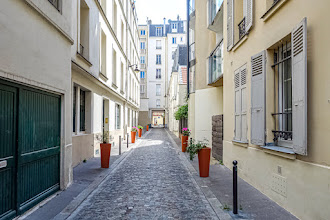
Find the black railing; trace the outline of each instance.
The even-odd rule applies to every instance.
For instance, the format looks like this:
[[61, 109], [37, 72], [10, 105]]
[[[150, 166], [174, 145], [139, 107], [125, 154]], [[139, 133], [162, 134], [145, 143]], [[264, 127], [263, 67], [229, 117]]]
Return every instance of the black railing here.
[[292, 131], [276, 131], [274, 130], [272, 131], [274, 135], [274, 142], [276, 142], [279, 140], [277, 139], [292, 140]]
[[239, 39], [240, 39], [246, 34], [245, 29], [245, 16], [239, 24], [238, 23], [239, 33]]

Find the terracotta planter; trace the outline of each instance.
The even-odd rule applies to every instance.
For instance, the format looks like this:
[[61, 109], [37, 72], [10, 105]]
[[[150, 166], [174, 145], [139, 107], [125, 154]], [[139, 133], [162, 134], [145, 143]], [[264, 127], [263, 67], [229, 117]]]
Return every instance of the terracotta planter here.
[[209, 176], [210, 158], [211, 152], [211, 148], [207, 147], [202, 149], [198, 151], [198, 157], [199, 167], [200, 177], [207, 177]]
[[102, 143], [100, 144], [101, 154], [101, 168], [109, 168], [110, 157], [111, 145], [112, 144], [106, 143]]
[[186, 150], [187, 145], [189, 136], [183, 136], [182, 134], [181, 138], [182, 144], [182, 152], [185, 152]]
[[140, 138], [142, 135], [142, 129], [138, 129], [138, 134]]
[[149, 131], [149, 125], [147, 125], [146, 128], [147, 131]]
[[131, 143], [135, 143], [136, 136], [136, 132], [131, 131]]

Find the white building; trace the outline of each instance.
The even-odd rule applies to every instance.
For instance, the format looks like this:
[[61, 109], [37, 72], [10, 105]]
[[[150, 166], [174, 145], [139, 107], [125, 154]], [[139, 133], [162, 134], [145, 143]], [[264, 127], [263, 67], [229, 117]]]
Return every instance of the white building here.
[[74, 22], [73, 33], [75, 41], [72, 51], [72, 72], [73, 130], [73, 164], [75, 165], [84, 160], [100, 154], [99, 145], [101, 143], [104, 132], [109, 131], [112, 145], [111, 153], [118, 152], [119, 139], [126, 138], [126, 134], [130, 131], [131, 126], [137, 125], [138, 113], [140, 103], [139, 92], [139, 78], [134, 70], [139, 62], [139, 50], [138, 52], [139, 38], [134, 3], [130, 0], [121, 1], [117, 0], [109, 1], [103, 0], [99, 1], [89, 0], [73, 0]]
[[[140, 74], [140, 77], [145, 77], [144, 90], [142, 90], [144, 95], [140, 102], [144, 102], [144, 106], [140, 111], [140, 117], [139, 124], [144, 125], [150, 123], [156, 125], [165, 125], [167, 124], [165, 116], [166, 102], [166, 93], [173, 64], [173, 54], [179, 44], [186, 44], [186, 22], [181, 20], [178, 16], [177, 20], [169, 20], [167, 25], [164, 17], [164, 24], [152, 24], [151, 20], [149, 20], [147, 25], [139, 25], [140, 34], [146, 32], [148, 34], [146, 38], [146, 55], [141, 55], [141, 61], [145, 63], [141, 63], [142, 67], [145, 64], [146, 68], [144, 73]], [[142, 43], [140, 46], [144, 46]]]

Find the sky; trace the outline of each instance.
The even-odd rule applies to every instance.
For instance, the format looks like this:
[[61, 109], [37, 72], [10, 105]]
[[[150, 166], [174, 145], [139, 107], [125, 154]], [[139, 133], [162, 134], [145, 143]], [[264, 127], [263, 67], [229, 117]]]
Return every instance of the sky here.
[[163, 24], [163, 20], [164, 16], [166, 19], [166, 23], [169, 19], [173, 20], [176, 20], [178, 14], [182, 20], [186, 20], [187, 19], [186, 12], [186, 0], [135, 0], [136, 10], [137, 10], [138, 22], [140, 24], [146, 24], [147, 17], [152, 20], [152, 24]]

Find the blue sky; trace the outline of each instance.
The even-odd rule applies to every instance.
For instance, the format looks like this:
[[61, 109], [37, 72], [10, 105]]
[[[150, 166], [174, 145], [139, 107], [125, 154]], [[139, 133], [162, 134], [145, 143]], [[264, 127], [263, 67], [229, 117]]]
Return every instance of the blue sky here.
[[155, 24], [163, 23], [163, 18], [165, 17], [167, 22], [168, 18], [173, 20], [177, 18], [177, 15], [181, 15], [180, 16], [182, 20], [186, 20], [186, 0], [135, 0], [138, 18], [139, 19], [138, 23], [141, 24], [146, 24], [147, 17], [152, 20], [152, 23]]

